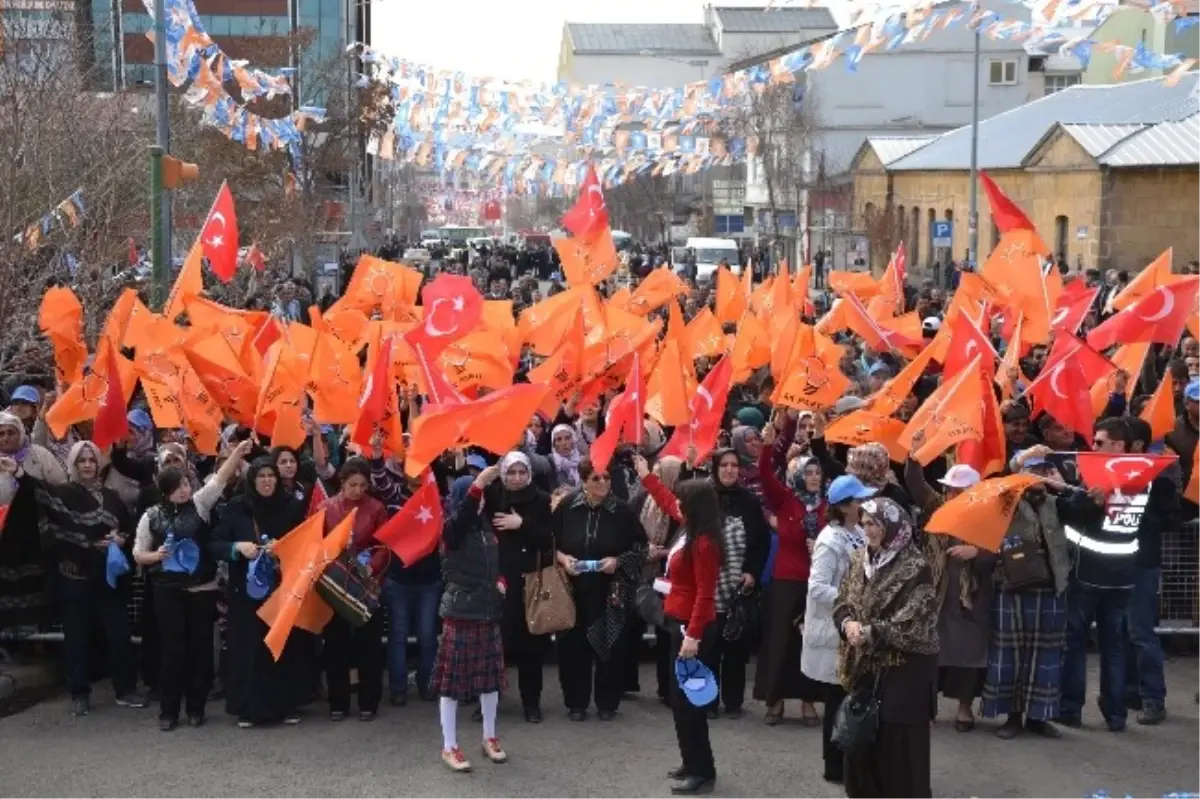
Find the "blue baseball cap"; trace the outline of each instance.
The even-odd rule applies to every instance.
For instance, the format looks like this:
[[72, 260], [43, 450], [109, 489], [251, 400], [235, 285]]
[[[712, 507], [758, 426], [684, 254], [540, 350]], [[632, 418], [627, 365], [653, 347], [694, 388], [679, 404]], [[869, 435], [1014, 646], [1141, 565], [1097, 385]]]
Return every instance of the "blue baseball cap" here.
[[21, 402], [37, 405], [41, 400], [41, 394], [35, 387], [28, 385], [20, 385], [13, 393], [10, 400], [12, 403]]
[[129, 424], [142, 429], [153, 429], [153, 422], [148, 412], [141, 408], [135, 408], [127, 413], [127, 419]]
[[106, 553], [106, 579], [110, 588], [116, 588], [119, 578], [130, 571], [129, 564], [124, 553], [115, 541], [109, 541]]
[[858, 478], [851, 475], [844, 475], [832, 480], [827, 493], [828, 502], [835, 505], [853, 499], [866, 499], [872, 497], [877, 493], [876, 489], [866, 487]]
[[200, 550], [198, 544], [191, 538], [176, 540], [162, 566], [163, 571], [191, 574], [195, 573], [200, 561]]
[[487, 462], [481, 455], [475, 454], [470, 454], [465, 459], [465, 465], [469, 468], [476, 469], [481, 471], [487, 469]]
[[1184, 398], [1189, 401], [1200, 402], [1200, 379], [1192, 379], [1186, 386], [1184, 390]]
[[718, 697], [718, 687], [715, 677], [710, 669], [697, 658], [684, 659], [678, 658], [675, 664], [675, 673], [679, 686], [690, 703], [696, 707], [705, 707], [716, 701]]
[[251, 599], [258, 600], [265, 599], [274, 589], [278, 581], [278, 568], [274, 558], [271, 554], [263, 550], [248, 564], [247, 575], [247, 594]]

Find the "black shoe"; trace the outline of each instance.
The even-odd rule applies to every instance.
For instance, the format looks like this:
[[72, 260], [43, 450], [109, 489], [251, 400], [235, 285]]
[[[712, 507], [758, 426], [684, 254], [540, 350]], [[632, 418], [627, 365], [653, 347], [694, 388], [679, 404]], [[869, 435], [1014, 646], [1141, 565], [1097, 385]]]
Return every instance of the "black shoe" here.
[[79, 697], [72, 700], [72, 715], [75, 717], [83, 717], [89, 715], [90, 711], [90, 700], [86, 697]]
[[1126, 732], [1126, 721], [1123, 719], [1120, 720], [1116, 719], [1110, 719], [1106, 721], [1107, 730], [1111, 732]]
[[668, 779], [676, 781], [681, 781], [687, 778], [686, 771], [682, 765], [667, 772]]
[[362, 722], [369, 722], [375, 720], [378, 712], [371, 710], [360, 710], [358, 718]]
[[156, 703], [160, 701], [160, 696], [158, 690], [155, 688], [150, 688], [147, 692], [146, 697], [149, 703]]
[[202, 714], [198, 716], [188, 716], [187, 723], [189, 727], [194, 728], [202, 727], [205, 723], [205, 718]]
[[610, 721], [614, 720], [616, 716], [616, 712], [612, 710], [599, 710], [597, 713], [598, 720], [603, 721]]
[[159, 718], [159, 731], [166, 732], [174, 731], [178, 726], [178, 720], [171, 718]]
[[744, 714], [744, 709], [740, 706], [729, 707], [727, 706], [724, 711], [724, 717], [731, 719], [740, 719]]
[[671, 786], [671, 793], [674, 795], [694, 795], [698, 794], [711, 793], [715, 786], [715, 778], [709, 778], [694, 776], [688, 776], [681, 781]]
[[1022, 724], [1019, 719], [1014, 719], [1010, 717], [1006, 722], [997, 729], [995, 733], [997, 737], [1006, 740], [1010, 740], [1020, 735], [1023, 730]]
[[838, 784], [842, 784], [844, 780], [842, 774], [832, 775], [826, 772], [822, 775], [824, 780], [831, 783]]
[[571, 721], [580, 722], [584, 721], [588, 718], [588, 713], [586, 709], [574, 709], [569, 711], [568, 717]]
[[1060, 725], [1076, 729], [1082, 727], [1082, 722], [1081, 717], [1063, 714], [1060, 714], [1054, 718], [1054, 722]]
[[1132, 710], [1139, 711], [1143, 709], [1143, 703], [1139, 695], [1134, 694], [1124, 696], [1124, 705], [1127, 710]]
[[141, 709], [148, 707], [148, 700], [135, 692], [130, 692], [122, 696], [116, 697], [116, 702], [117, 706]]
[[671, 702], [669, 696], [660, 696], [659, 700], [662, 705], [668, 708], [672, 707], [671, 706]]
[[397, 707], [404, 707], [407, 703], [407, 695], [402, 693], [400, 694], [394, 694], [390, 696], [389, 701], [392, 706]]
[[1152, 726], [1160, 724], [1166, 720], [1167, 716], [1165, 707], [1146, 705], [1138, 715], [1136, 720], [1139, 725]]
[[1045, 738], [1056, 739], [1062, 737], [1062, 733], [1051, 723], [1041, 720], [1027, 720], [1025, 723], [1025, 729], [1032, 733]]
[[529, 706], [524, 708], [524, 715], [526, 722], [536, 724], [542, 722], [542, 713], [539, 707], [535, 706]]
[[717, 720], [720, 714], [718, 708], [714, 706], [707, 709], [706, 714], [708, 720]]

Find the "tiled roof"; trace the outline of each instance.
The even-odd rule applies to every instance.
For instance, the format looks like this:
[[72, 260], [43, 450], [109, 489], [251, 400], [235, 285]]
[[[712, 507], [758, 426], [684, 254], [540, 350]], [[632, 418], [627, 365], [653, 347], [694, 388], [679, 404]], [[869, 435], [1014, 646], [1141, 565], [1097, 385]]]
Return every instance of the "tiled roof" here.
[[[1052, 94], [979, 122], [979, 167], [986, 169], [1019, 168], [1027, 155], [1055, 124], [1079, 126], [1140, 126], [1181, 121], [1200, 112], [1200, 97], [1197, 93], [1198, 73], [1188, 73], [1175, 86], [1167, 86], [1162, 78], [1105, 86], [1078, 85]], [[940, 135], [936, 140], [889, 165], [889, 170], [965, 170], [970, 168], [971, 129], [969, 125]]]
[[702, 24], [631, 24], [609, 23], [566, 23], [575, 54], [638, 54], [642, 52], [669, 54], [719, 56], [720, 52], [707, 27]]
[[868, 142], [875, 152], [885, 167], [935, 140], [936, 136], [916, 136], [912, 137], [898, 136], [882, 136], [878, 137], [869, 137]]
[[720, 21], [722, 29], [726, 32], [737, 33], [790, 33], [820, 29], [837, 29], [837, 24], [827, 8], [781, 8], [717, 7], [712, 9]]
[[1130, 136], [1106, 152], [1098, 161], [1109, 167], [1171, 166], [1200, 164], [1200, 113], [1179, 121], [1162, 122]]

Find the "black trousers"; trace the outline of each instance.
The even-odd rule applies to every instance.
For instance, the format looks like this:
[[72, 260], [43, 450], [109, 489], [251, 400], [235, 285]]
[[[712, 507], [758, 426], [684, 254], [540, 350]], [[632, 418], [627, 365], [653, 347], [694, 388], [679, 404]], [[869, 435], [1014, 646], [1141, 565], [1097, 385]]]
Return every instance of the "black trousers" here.
[[619, 707], [624, 685], [625, 651], [627, 638], [623, 633], [614, 644], [607, 660], [600, 658], [587, 639], [585, 623], [581, 622], [572, 629], [556, 636], [557, 644], [559, 676], [566, 706], [571, 710], [586, 710], [590, 705], [594, 686], [596, 708], [603, 711], [616, 711]]
[[506, 655], [506, 664], [516, 666], [518, 689], [523, 708], [539, 708], [543, 685], [543, 676], [546, 646], [545, 638], [541, 636], [531, 636], [532, 640], [519, 650]]
[[336, 614], [323, 631], [325, 663], [330, 712], [348, 713], [350, 704], [350, 672], [352, 665], [357, 666], [358, 680], [358, 711], [377, 712], [382, 698], [382, 683], [385, 658], [382, 641], [382, 614], [376, 613], [361, 627], [355, 628]]
[[675, 681], [673, 670], [673, 654], [670, 634], [664, 628], [655, 626], [655, 663], [657, 683], [657, 694], [660, 698], [669, 699], [671, 692], [671, 687]]
[[[682, 761], [682, 767], [685, 775], [706, 778], [716, 778], [715, 763], [709, 736], [706, 708], [693, 706], [683, 692], [676, 679], [672, 679], [670, 698], [675, 730]], [[670, 638], [670, 660], [672, 671], [683, 641], [683, 629], [681, 621], [667, 619]], [[700, 652], [704, 653], [704, 644]]]
[[623, 677], [623, 692], [635, 693], [640, 691], [640, 657], [642, 650], [642, 639], [647, 627], [646, 622], [635, 616], [628, 621], [625, 631], [626, 644], [624, 654]]
[[821, 700], [824, 704], [822, 742], [822, 752], [824, 764], [824, 779], [841, 782], [844, 776], [845, 755], [842, 750], [832, 743], [831, 738], [835, 720], [838, 710], [842, 702], [846, 697], [846, 693], [840, 684], [818, 683], [823, 691]]
[[91, 693], [90, 644], [94, 621], [98, 621], [105, 631], [109, 671], [116, 696], [123, 697], [135, 688], [134, 658], [124, 592], [109, 588], [107, 584], [85, 579], [72, 579], [59, 576], [57, 583], [64, 637], [64, 665], [68, 688], [73, 698], [87, 698]]
[[159, 684], [161, 718], [178, 719], [181, 703], [185, 703], [187, 716], [204, 716], [207, 698], [211, 686], [214, 650], [213, 643], [213, 628], [216, 612], [217, 590], [192, 592], [179, 588], [155, 586], [154, 591], [161, 649]]
[[154, 598], [155, 593], [151, 575], [147, 574], [143, 576], [144, 583], [138, 623], [141, 640], [138, 664], [141, 680], [150, 690], [157, 690], [159, 682], [160, 664], [162, 650]]
[[701, 655], [701, 659], [716, 676], [720, 691], [720, 700], [727, 709], [741, 708], [745, 700], [746, 674], [749, 652], [744, 641], [728, 641], [723, 638], [726, 616], [720, 613], [717, 618], [715, 635], [713, 635], [712, 642]]

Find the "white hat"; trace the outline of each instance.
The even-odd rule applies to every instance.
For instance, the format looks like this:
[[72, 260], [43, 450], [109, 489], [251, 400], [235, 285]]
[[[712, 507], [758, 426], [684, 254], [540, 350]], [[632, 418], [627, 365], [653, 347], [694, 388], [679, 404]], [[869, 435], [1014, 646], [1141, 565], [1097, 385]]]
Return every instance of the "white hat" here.
[[941, 320], [935, 316], [931, 316], [925, 318], [922, 322], [922, 330], [930, 332], [935, 332], [939, 330], [941, 325]]
[[967, 489], [977, 484], [981, 479], [979, 474], [975, 469], [968, 465], [964, 464], [958, 464], [951, 467], [947, 472], [945, 476], [937, 481], [941, 484], [948, 487], [960, 489]]

